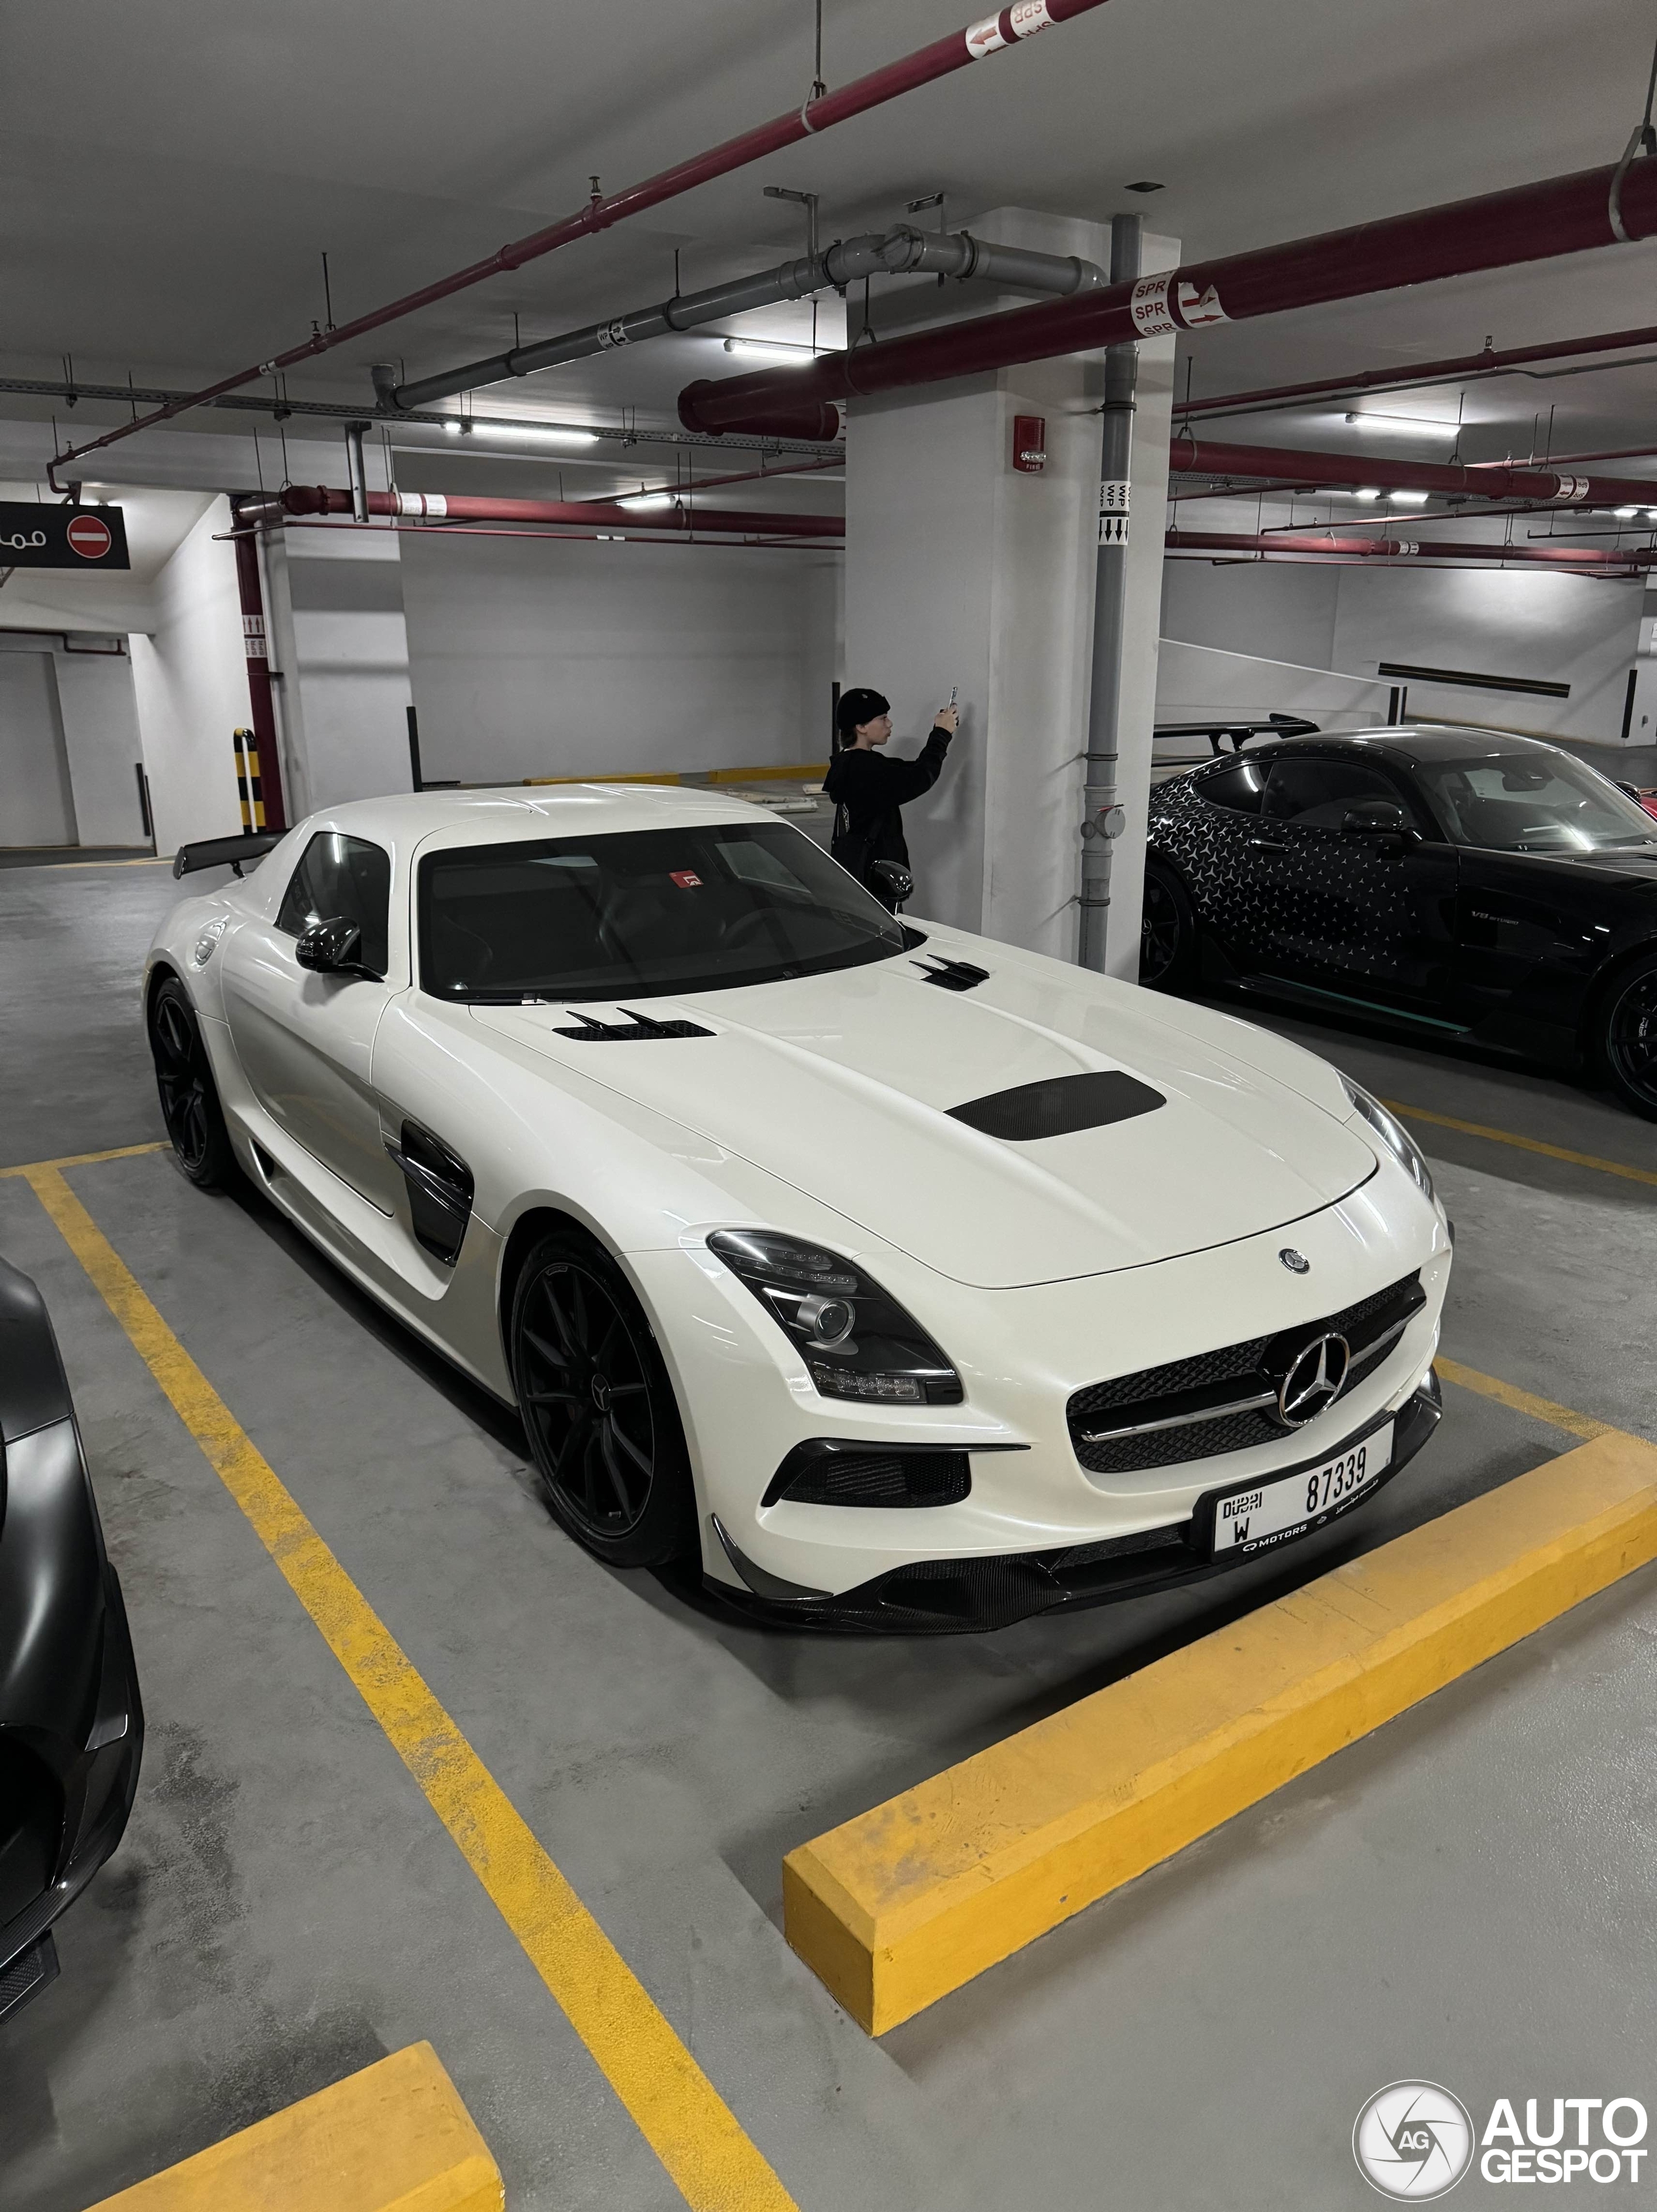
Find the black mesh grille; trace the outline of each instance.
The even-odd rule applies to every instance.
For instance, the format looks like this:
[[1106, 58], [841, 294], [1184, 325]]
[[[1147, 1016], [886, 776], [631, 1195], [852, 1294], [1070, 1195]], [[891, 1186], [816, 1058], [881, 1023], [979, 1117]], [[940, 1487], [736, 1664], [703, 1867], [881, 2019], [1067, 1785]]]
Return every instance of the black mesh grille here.
[[768, 1504], [786, 1497], [790, 1502], [851, 1507], [914, 1508], [950, 1504], [966, 1499], [971, 1490], [970, 1466], [966, 1452], [909, 1452], [873, 1453], [843, 1451], [792, 1454], [769, 1486], [763, 1502]]
[[1243, 1449], [1282, 1437], [1285, 1431], [1271, 1408], [1219, 1413], [1215, 1418], [1102, 1443], [1083, 1442], [1083, 1431], [1127, 1421], [1148, 1423], [1181, 1413], [1200, 1413], [1205, 1399], [1217, 1404], [1272, 1389], [1302, 1345], [1325, 1332], [1344, 1336], [1352, 1352], [1347, 1387], [1375, 1365], [1391, 1348], [1390, 1332], [1425, 1302], [1417, 1273], [1330, 1316], [1290, 1330], [1191, 1356], [1084, 1389], [1073, 1395], [1066, 1409], [1074, 1446], [1081, 1463], [1092, 1473], [1112, 1474], [1173, 1465]]

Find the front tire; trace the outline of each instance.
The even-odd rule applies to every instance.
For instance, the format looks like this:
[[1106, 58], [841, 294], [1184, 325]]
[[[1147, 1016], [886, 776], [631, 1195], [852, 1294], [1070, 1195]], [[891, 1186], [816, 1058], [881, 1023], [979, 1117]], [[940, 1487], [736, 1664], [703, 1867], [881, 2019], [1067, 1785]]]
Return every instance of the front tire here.
[[1651, 957], [1612, 981], [1598, 1004], [1591, 1041], [1596, 1058], [1624, 1103], [1643, 1118], [1657, 1121], [1657, 957]]
[[1145, 866], [1139, 981], [1145, 987], [1171, 992], [1181, 990], [1193, 979], [1196, 964], [1197, 923], [1188, 894], [1176, 871], [1152, 856]]
[[197, 1188], [212, 1190], [226, 1190], [237, 1180], [238, 1168], [197, 1018], [183, 984], [171, 975], [163, 980], [151, 999], [147, 1026], [163, 1120], [179, 1170]]
[[544, 1238], [530, 1252], [513, 1291], [508, 1334], [511, 1371], [525, 1432], [554, 1516], [565, 1530], [603, 1562], [623, 1569], [664, 1565], [689, 1553], [696, 1539], [695, 1498], [681, 1423], [669, 1376], [644, 1312], [619, 1267], [596, 1243], [578, 1233], [561, 1231]]

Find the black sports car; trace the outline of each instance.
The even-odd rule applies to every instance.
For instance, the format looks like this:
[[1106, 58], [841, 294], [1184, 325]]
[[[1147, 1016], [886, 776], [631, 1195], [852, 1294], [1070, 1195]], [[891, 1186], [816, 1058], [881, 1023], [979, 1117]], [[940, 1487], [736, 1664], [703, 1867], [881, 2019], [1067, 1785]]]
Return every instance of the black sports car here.
[[0, 1261], [0, 2020], [42, 1990], [58, 1971], [51, 1926], [117, 1847], [131, 1808], [142, 1752], [143, 1717], [119, 1583], [108, 1560], [63, 1368], [46, 1308], [30, 1279]]
[[1454, 1038], [1562, 1066], [1603, 1071], [1638, 1114], [1657, 1120], [1657, 823], [1630, 792], [1558, 746], [1511, 735], [1460, 729], [1405, 727], [1270, 743], [1208, 763], [1152, 789], [1150, 813], [1141, 981], [1170, 991], [1202, 984], [1382, 1021], [1421, 1037]]

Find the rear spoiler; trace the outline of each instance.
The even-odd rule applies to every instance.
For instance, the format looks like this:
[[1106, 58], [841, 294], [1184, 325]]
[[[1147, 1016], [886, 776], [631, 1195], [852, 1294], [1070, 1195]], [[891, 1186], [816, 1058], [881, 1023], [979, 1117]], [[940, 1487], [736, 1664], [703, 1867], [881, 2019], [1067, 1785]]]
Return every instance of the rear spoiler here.
[[1302, 718], [1275, 711], [1264, 719], [1239, 718], [1176, 724], [1157, 724], [1153, 730], [1154, 738], [1163, 738], [1206, 737], [1215, 755], [1220, 754], [1222, 738], [1229, 738], [1234, 751], [1240, 751], [1249, 739], [1258, 736], [1293, 737], [1320, 733], [1318, 723]]
[[243, 863], [258, 862], [288, 835], [285, 830], [264, 830], [182, 845], [178, 850], [172, 867], [175, 880], [192, 872], [229, 865], [239, 878], [243, 874]]

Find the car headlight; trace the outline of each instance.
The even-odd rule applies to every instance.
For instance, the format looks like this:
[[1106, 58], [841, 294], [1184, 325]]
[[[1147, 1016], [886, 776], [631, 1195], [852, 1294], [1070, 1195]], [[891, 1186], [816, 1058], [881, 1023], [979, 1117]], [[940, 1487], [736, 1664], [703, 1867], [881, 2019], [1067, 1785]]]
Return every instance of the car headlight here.
[[1343, 1075], [1341, 1082], [1352, 1105], [1386, 1147], [1411, 1176], [1429, 1201], [1435, 1201], [1435, 1188], [1428, 1164], [1419, 1147], [1395, 1117], [1375, 1097]]
[[707, 1238], [708, 1246], [754, 1294], [802, 1354], [815, 1388], [823, 1396], [843, 1399], [934, 1404], [959, 1404], [964, 1395], [960, 1376], [936, 1342], [878, 1284], [846, 1258], [802, 1240], [766, 1231], [718, 1231]]

